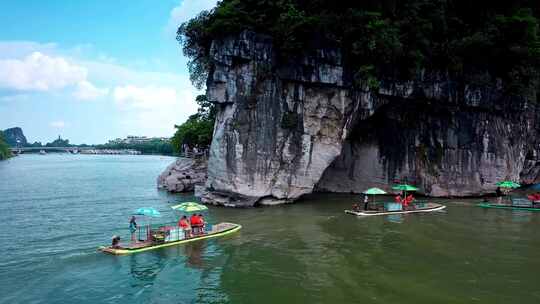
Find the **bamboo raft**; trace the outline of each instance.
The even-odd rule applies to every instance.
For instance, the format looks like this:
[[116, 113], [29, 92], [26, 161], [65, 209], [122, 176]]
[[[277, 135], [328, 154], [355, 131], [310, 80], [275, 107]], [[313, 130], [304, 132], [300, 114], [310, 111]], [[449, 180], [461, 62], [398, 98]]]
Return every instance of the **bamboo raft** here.
[[445, 205], [434, 203], [424, 203], [423, 206], [412, 209], [404, 210], [389, 211], [383, 210], [362, 210], [358, 211], [350, 210], [345, 210], [345, 213], [358, 216], [369, 216], [390, 215], [399, 214], [420, 213], [424, 213], [438, 211], [445, 209], [446, 207]]
[[484, 208], [505, 209], [515, 210], [532, 211], [540, 211], [540, 206], [536, 205], [530, 206], [519, 206], [508, 204], [488, 203], [479, 203], [478, 206]]
[[100, 251], [114, 255], [126, 255], [136, 253], [172, 246], [178, 245], [201, 240], [211, 238], [224, 236], [238, 231], [241, 229], [241, 225], [232, 223], [225, 223], [227, 222], [213, 225], [212, 230], [205, 233], [188, 238], [185, 238], [178, 240], [166, 242], [153, 242], [149, 241], [141, 242], [125, 245], [121, 245], [114, 248], [110, 246], [102, 246], [97, 249]]

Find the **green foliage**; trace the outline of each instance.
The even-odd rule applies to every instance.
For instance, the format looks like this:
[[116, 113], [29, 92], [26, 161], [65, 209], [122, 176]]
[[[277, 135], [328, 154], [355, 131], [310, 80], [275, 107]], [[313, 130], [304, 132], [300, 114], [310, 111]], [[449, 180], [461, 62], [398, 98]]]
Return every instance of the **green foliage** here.
[[177, 37], [190, 61], [189, 66], [192, 80], [200, 87], [204, 84], [211, 65], [209, 56], [210, 46], [213, 40], [236, 34], [243, 30], [250, 30], [272, 36], [280, 57], [289, 59], [318, 45], [335, 46], [342, 48], [347, 70], [355, 85], [376, 88], [384, 78], [408, 80], [416, 76], [422, 69], [445, 71], [458, 78], [477, 73], [503, 78], [509, 91], [518, 92], [531, 86], [536, 78], [540, 62], [539, 6], [536, 0], [482, 1], [460, 0], [412, 0], [408, 1], [388, 0], [345, 1], [313, 0], [222, 0], [213, 10], [205, 12], [178, 27]]
[[180, 153], [183, 145], [187, 145], [190, 147], [194, 147], [205, 148], [209, 146], [212, 140], [213, 131], [216, 112], [215, 105], [208, 101], [205, 95], [200, 95], [196, 97], [196, 101], [199, 106], [197, 113], [190, 116], [186, 122], [180, 125], [175, 125], [176, 131], [171, 140], [172, 146], [176, 153]]
[[29, 143], [24, 146], [26, 147], [41, 147], [43, 146], [41, 142], [37, 142], [37, 141], [33, 143]]
[[10, 151], [9, 147], [5, 141], [4, 135], [2, 131], [0, 131], [0, 160], [3, 160], [8, 158], [12, 156]]
[[52, 142], [46, 144], [45, 146], [48, 147], [68, 147], [70, 146], [69, 141], [68, 139], [63, 139], [59, 136], [57, 139]]

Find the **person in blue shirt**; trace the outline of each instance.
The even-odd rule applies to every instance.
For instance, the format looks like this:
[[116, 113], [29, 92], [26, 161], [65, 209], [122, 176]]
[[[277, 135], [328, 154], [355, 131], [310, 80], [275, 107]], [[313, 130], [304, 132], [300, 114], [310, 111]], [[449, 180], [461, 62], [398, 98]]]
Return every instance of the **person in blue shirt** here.
[[129, 228], [131, 235], [131, 240], [132, 242], [136, 242], [136, 237], [137, 225], [135, 216], [132, 216], [129, 223]]

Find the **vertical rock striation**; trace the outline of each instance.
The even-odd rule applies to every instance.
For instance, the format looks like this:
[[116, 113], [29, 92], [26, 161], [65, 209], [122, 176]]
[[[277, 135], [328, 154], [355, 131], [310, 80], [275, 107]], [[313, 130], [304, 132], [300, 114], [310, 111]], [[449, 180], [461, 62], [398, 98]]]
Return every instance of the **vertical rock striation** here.
[[204, 202], [237, 206], [288, 202], [313, 191], [359, 192], [373, 185], [385, 187], [398, 180], [417, 183], [426, 194], [435, 196], [462, 195], [478, 195], [494, 189], [494, 184], [501, 179], [513, 179], [528, 183], [538, 181], [538, 114], [535, 95], [530, 98], [505, 96], [498, 80], [490, 81], [488, 85], [476, 86], [453, 80], [446, 74], [424, 72], [411, 82], [384, 81], [377, 91], [353, 88], [339, 50], [330, 48], [313, 49], [300, 59], [280, 59], [269, 37], [246, 31], [237, 36], [213, 42], [211, 49], [212, 64], [207, 83], [207, 97], [219, 106], [208, 167], [208, 180], [199, 193]]

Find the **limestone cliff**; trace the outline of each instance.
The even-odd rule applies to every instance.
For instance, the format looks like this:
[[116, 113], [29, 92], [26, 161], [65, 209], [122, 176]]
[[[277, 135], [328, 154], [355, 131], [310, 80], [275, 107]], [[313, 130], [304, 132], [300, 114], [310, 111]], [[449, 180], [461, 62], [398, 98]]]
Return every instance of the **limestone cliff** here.
[[413, 81], [401, 82], [393, 80], [383, 81], [378, 89], [354, 89], [339, 49], [321, 48], [307, 52], [302, 58], [291, 60], [279, 58], [270, 38], [247, 31], [236, 37], [214, 41], [211, 48], [211, 67], [207, 83], [207, 97], [219, 106], [210, 155], [206, 187], [200, 194], [203, 201], [231, 205], [274, 204], [293, 200], [311, 191], [358, 192], [372, 186], [387, 188], [396, 181], [405, 181], [419, 185], [425, 194], [435, 196], [456, 196], [477, 195], [494, 190], [496, 181], [507, 178], [531, 184], [539, 179], [538, 113], [535, 92], [530, 97], [505, 95], [499, 80], [484, 75], [487, 80], [481, 85], [462, 80], [458, 81], [443, 73], [423, 72]]
[[19, 127], [13, 127], [15, 128], [10, 128], [3, 131], [4, 136], [7, 144], [12, 147], [18, 147], [27, 145], [27, 140], [21, 128]]

